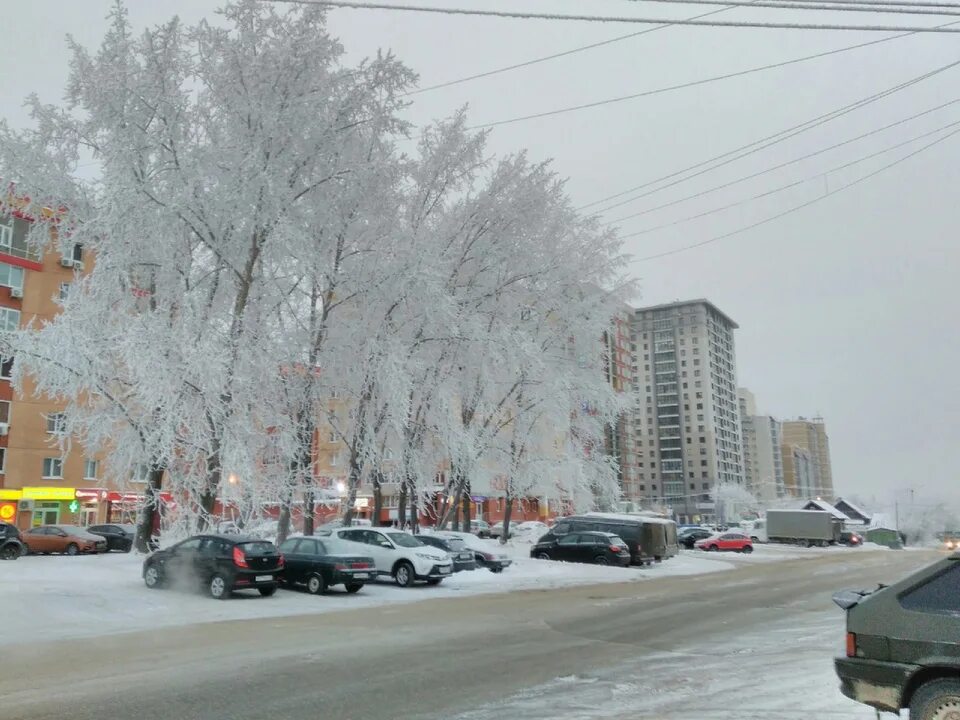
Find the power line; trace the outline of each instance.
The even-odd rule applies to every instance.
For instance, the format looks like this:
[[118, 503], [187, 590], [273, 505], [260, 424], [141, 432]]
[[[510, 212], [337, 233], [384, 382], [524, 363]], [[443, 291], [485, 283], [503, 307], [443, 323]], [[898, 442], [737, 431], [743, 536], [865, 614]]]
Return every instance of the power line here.
[[704, 190], [700, 192], [625, 216], [611, 220], [609, 224], [615, 224], [679, 204], [741, 183], [839, 148], [932, 113], [960, 102], [960, 97], [942, 104], [840, 142], [739, 178], [735, 180]]
[[743, 76], [835, 55], [881, 42], [890, 38], [879, 41], [873, 41], [831, 50], [775, 63], [752, 67], [747, 69], [650, 90], [578, 105], [490, 122], [471, 126], [470, 130], [485, 129], [535, 119], [539, 119], [565, 113], [587, 109], [665, 93]]
[[[578, 211], [619, 198], [668, 180], [673, 181], [626, 199], [602, 209], [596, 212], [606, 212], [694, 178], [777, 144], [871, 104], [959, 65], [960, 61], [955, 61], [945, 65], [847, 105], [718, 155], [622, 191], [577, 207]], [[698, 171], [682, 177], [677, 177], [694, 170]]]
[[832, 12], [864, 12], [878, 14], [899, 14], [922, 15], [951, 16], [960, 15], [960, 6], [952, 6], [949, 10], [929, 7], [911, 7], [909, 3], [902, 3], [898, 6], [890, 5], [874, 5], [872, 0], [865, 0], [860, 3], [833, 2], [821, 3], [817, 0], [784, 1], [780, 0], [756, 0], [756, 2], [729, 2], [725, 0], [633, 0], [631, 1], [653, 2], [669, 4], [710, 5], [727, 5], [737, 7], [753, 7], [790, 10], [810, 10]]
[[[439, 89], [444, 88], [522, 68], [586, 51], [668, 28], [675, 24], [670, 23], [590, 44], [534, 59], [461, 78], [432, 85], [405, 93], [405, 96], [415, 95]], [[730, 10], [733, 6], [722, 8], [688, 18], [687, 19], [698, 19]]]
[[674, 255], [721, 241], [730, 238], [774, 221], [817, 203], [831, 196], [846, 190], [891, 168], [938, 144], [959, 133], [959, 128], [938, 139], [876, 170], [853, 181], [829, 191], [818, 197], [790, 208], [777, 214], [727, 233], [713, 237], [703, 241], [671, 250], [631, 260], [631, 263], [648, 261]]
[[798, 186], [832, 173], [840, 171], [913, 143], [920, 140], [942, 132], [947, 129], [960, 125], [960, 119], [948, 124], [869, 154], [819, 173], [735, 202], [674, 221], [623, 235], [619, 235], [619, 239], [624, 240], [698, 219], [764, 198]]
[[643, 17], [583, 15], [484, 10], [413, 5], [396, 5], [368, 2], [356, 2], [348, 0], [264, 0], [270, 2], [350, 9], [380, 10], [453, 15], [476, 16], [516, 19], [537, 19], [542, 20], [666, 25], [680, 25], [718, 27], [785, 29], [795, 30], [893, 32], [960, 33], [960, 29], [930, 26], [862, 25], [838, 24], [725, 21], [694, 19], [647, 18]]

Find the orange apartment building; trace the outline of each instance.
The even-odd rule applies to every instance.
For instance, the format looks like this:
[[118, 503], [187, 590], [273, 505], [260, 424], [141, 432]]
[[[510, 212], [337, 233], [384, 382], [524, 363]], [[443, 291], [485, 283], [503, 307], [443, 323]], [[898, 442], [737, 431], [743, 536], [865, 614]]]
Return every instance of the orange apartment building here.
[[[0, 521], [13, 522], [22, 528], [48, 523], [88, 524], [106, 519], [111, 499], [120, 501], [123, 497], [100, 486], [101, 466], [99, 458], [88, 457], [77, 442], [71, 443], [69, 452], [62, 453], [58, 441], [62, 426], [62, 405], [48, 399], [35, 397], [28, 381], [22, 394], [15, 393], [10, 380], [15, 358], [4, 358], [0, 367]], [[64, 297], [78, 273], [86, 272], [84, 249], [77, 244], [65, 256], [51, 248], [41, 255], [27, 245], [26, 238], [30, 223], [38, 221], [24, 203], [23, 210], [0, 216], [0, 329], [11, 330], [53, 318], [59, 310], [58, 299]], [[39, 222], [53, 222], [52, 213], [46, 212]]]

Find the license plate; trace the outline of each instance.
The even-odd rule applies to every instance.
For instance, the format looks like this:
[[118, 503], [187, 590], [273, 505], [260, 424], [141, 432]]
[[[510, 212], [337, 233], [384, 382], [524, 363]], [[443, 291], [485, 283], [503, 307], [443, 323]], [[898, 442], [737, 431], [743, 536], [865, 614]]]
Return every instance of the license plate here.
[[369, 579], [370, 575], [367, 573], [354, 573], [352, 576], [353, 579]]
[[450, 567], [440, 567], [439, 570], [440, 574], [448, 574], [452, 571]]
[[264, 582], [273, 580], [273, 576], [271, 575], [259, 575], [255, 577], [255, 581], [258, 582]]

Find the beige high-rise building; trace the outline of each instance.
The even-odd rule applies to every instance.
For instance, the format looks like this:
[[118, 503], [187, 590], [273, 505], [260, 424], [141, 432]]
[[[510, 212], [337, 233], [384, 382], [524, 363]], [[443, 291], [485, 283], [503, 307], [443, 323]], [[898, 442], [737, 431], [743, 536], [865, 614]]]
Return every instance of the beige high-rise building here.
[[737, 324], [707, 300], [700, 299], [636, 309], [631, 329], [631, 345], [635, 347], [633, 375], [635, 390], [634, 426], [638, 467], [638, 493], [644, 504], [672, 510], [680, 521], [699, 521], [714, 517], [712, 490], [717, 483], [743, 484], [742, 453], [737, 391], [734, 334]]
[[[784, 421], [782, 425], [783, 445], [805, 450], [809, 455], [811, 466], [811, 480], [808, 495], [832, 499], [834, 495], [834, 490], [828, 437], [823, 418], [818, 417], [810, 420], [801, 417], [795, 420]], [[786, 466], [786, 451], [784, 451], [784, 462]]]

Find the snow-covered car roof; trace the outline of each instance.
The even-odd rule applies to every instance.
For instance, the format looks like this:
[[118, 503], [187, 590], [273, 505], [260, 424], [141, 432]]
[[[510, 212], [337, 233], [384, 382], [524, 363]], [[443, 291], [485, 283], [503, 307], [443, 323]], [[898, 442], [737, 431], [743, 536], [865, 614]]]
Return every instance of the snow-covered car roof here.
[[650, 515], [592, 512], [587, 512], [584, 516], [623, 521], [634, 522], [641, 522], [655, 524], [662, 524], [666, 525], [675, 524], [673, 520], [671, 520]]

